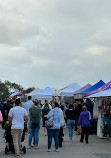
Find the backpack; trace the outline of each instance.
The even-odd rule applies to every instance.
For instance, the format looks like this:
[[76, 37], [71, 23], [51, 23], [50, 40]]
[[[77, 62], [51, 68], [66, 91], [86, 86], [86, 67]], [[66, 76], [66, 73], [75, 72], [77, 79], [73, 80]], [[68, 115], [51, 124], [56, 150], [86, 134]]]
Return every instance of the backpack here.
[[40, 112], [34, 108], [30, 108], [31, 122], [33, 126], [38, 126], [40, 122]]
[[39, 119], [33, 118], [32, 121], [32, 125], [34, 126], [38, 126], [40, 121], [37, 120]]

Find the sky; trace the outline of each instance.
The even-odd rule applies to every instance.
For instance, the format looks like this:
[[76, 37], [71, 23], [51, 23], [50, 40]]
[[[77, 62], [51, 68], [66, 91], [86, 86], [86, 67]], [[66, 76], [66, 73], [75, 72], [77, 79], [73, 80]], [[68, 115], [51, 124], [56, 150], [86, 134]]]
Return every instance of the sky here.
[[111, 79], [110, 75], [111, 71], [111, 10], [110, 8], [111, 4], [111, 0], [43, 0], [0, 0], [0, 78], [2, 81], [7, 80], [20, 84], [26, 88], [34, 86], [35, 87], [44, 88], [48, 86], [52, 88], [61, 88], [75, 82], [82, 86], [86, 85], [87, 83], [94, 84], [102, 79], [106, 83], [110, 81]]

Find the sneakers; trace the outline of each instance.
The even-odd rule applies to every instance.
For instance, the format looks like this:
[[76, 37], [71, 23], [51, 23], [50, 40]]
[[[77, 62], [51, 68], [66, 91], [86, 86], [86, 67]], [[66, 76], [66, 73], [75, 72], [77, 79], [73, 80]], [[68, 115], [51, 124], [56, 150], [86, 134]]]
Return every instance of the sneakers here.
[[[59, 150], [57, 149], [55, 149], [55, 152], [59, 152]], [[49, 150], [48, 148], [47, 152], [51, 152], [50, 148]]]
[[31, 146], [28, 146], [27, 149], [31, 149]]
[[37, 146], [35, 146], [35, 149], [38, 150], [40, 148]]
[[57, 149], [55, 149], [55, 152], [59, 152], [59, 150]]
[[51, 152], [50, 148], [49, 150], [48, 148], [47, 152]]

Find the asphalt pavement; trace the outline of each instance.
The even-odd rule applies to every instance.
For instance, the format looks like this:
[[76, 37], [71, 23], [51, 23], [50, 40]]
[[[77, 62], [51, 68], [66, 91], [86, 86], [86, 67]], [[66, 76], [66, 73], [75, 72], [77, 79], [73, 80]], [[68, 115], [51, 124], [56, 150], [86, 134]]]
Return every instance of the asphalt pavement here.
[[[75, 131], [73, 137], [73, 141], [70, 141], [68, 137], [68, 129], [66, 128], [64, 128], [64, 138], [63, 147], [61, 148], [59, 148], [59, 152], [55, 152], [54, 147], [54, 140], [52, 144], [51, 152], [47, 152], [47, 136], [44, 136], [43, 130], [42, 126], [40, 132], [40, 136], [39, 145], [40, 149], [36, 150], [34, 147], [30, 149], [28, 149], [27, 150], [26, 154], [21, 153], [20, 156], [20, 158], [111, 158], [111, 140], [110, 138], [104, 139], [100, 139], [95, 135], [90, 135], [89, 140], [89, 144], [84, 143], [86, 142], [80, 143], [80, 135], [77, 135], [77, 134]], [[5, 150], [6, 142], [5, 144], [5, 140], [3, 137], [4, 131], [0, 126], [0, 158], [12, 158], [14, 157], [14, 153], [8, 153], [6, 156], [4, 151]], [[24, 144], [26, 147], [27, 149], [28, 144], [28, 139], [29, 135], [27, 134], [26, 134], [26, 138], [24, 142]]]

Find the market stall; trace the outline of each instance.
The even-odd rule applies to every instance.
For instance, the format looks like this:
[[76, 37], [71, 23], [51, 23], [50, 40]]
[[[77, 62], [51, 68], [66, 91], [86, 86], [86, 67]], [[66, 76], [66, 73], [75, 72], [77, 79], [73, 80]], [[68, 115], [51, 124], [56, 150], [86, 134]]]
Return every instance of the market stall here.
[[38, 92], [35, 97], [35, 99], [41, 100], [42, 102], [43, 104], [45, 100], [48, 100], [50, 102], [52, 99], [52, 95], [54, 92], [54, 90], [49, 87], [45, 87], [47, 88], [42, 89], [39, 91]]
[[111, 89], [104, 91], [102, 91], [100, 92], [92, 95], [87, 98], [94, 98], [94, 110], [93, 112], [94, 118], [95, 116], [98, 120], [97, 127], [97, 136], [101, 138], [106, 138], [110, 136], [111, 136]]

